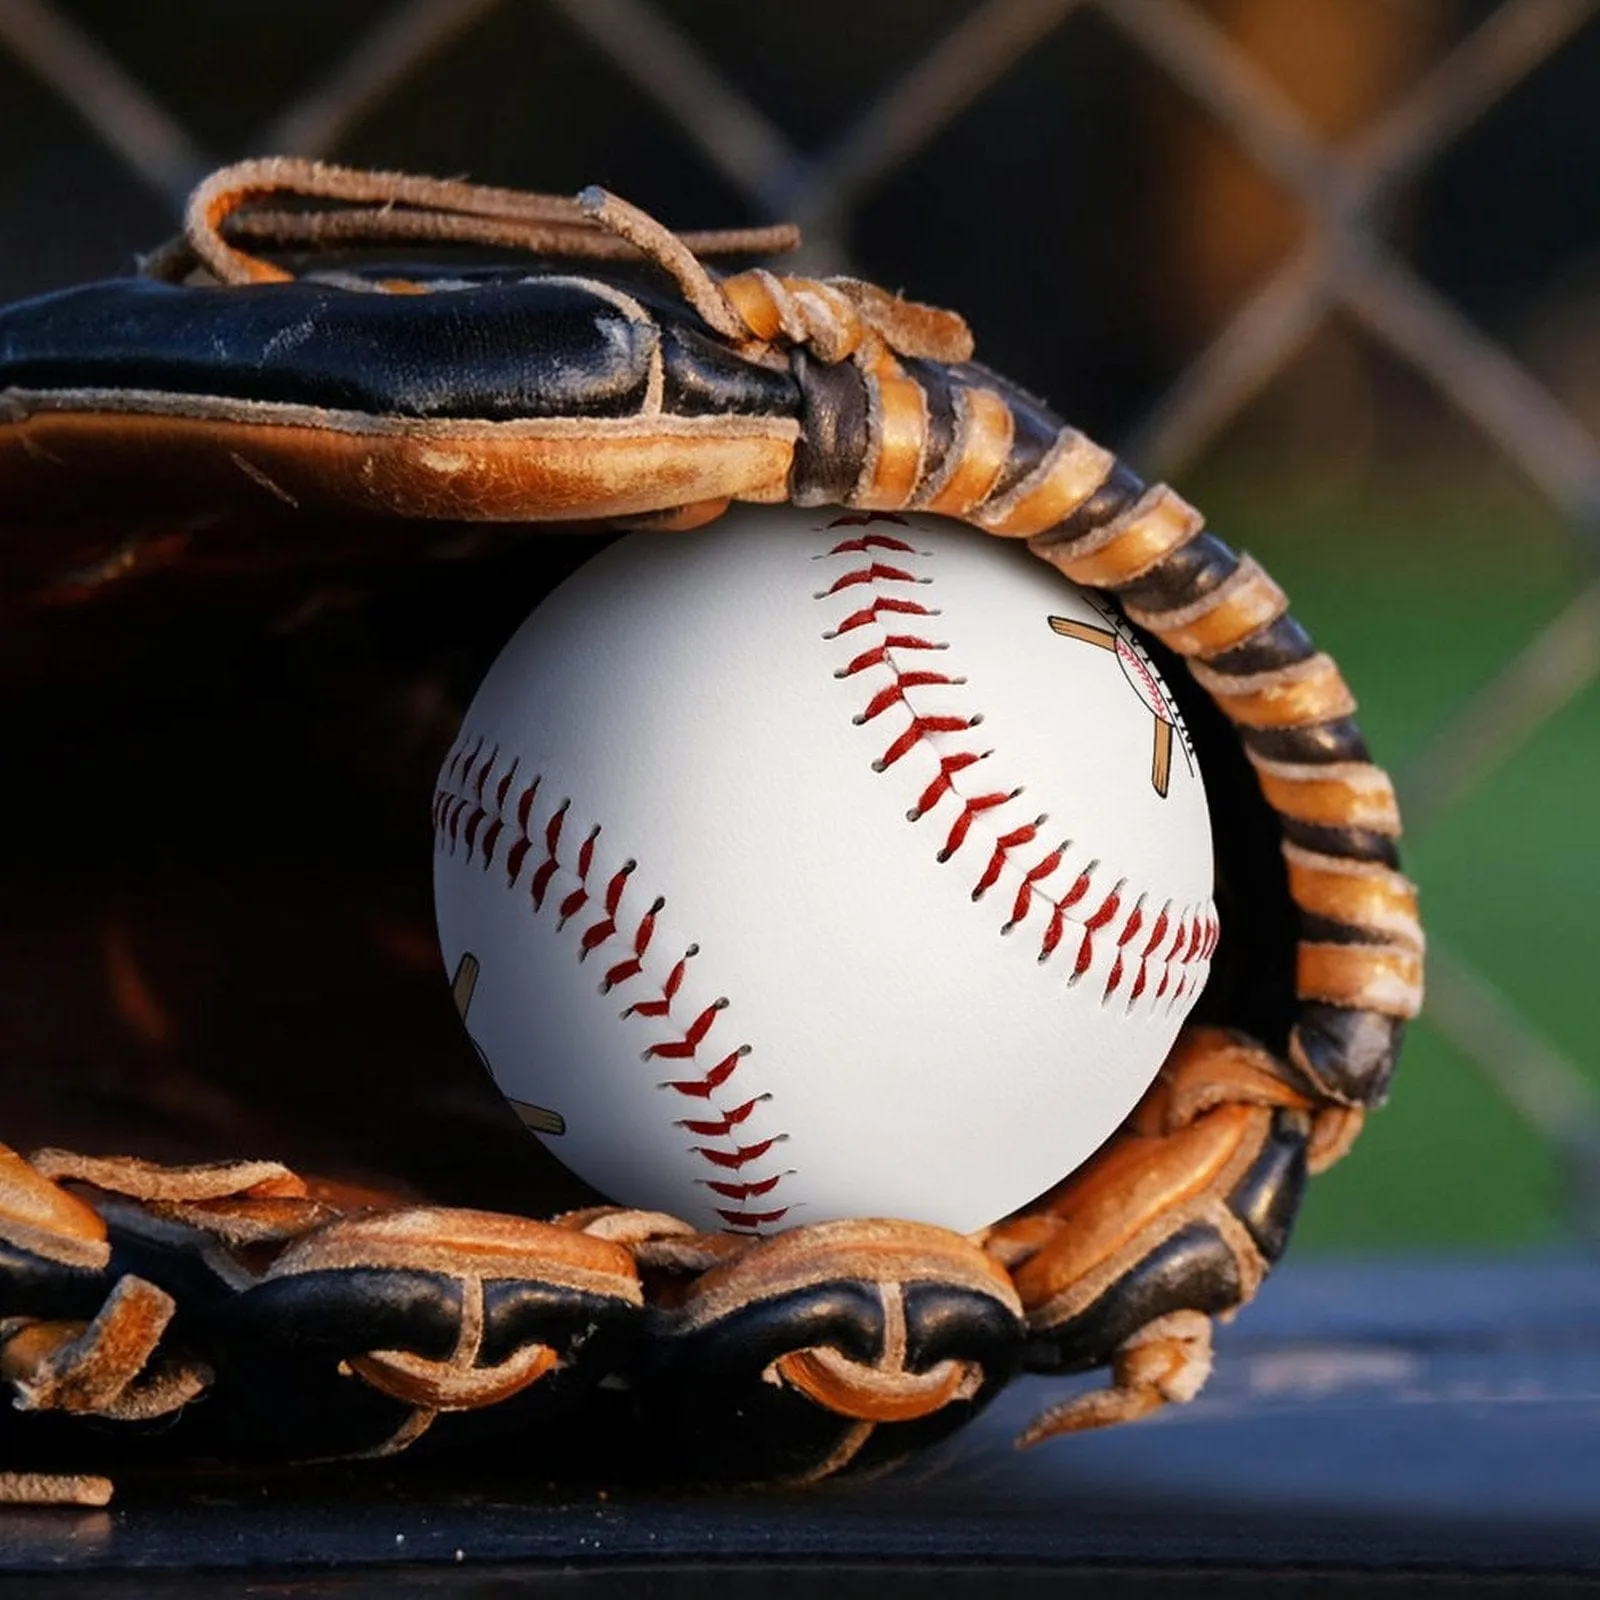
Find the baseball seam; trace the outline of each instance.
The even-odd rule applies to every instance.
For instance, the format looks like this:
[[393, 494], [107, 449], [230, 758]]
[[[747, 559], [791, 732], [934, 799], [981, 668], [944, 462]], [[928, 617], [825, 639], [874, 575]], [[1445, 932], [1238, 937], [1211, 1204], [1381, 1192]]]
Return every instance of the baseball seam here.
[[1175, 723], [1176, 719], [1167, 697], [1152, 668], [1139, 651], [1138, 653], [1117, 630], [1116, 635], [1116, 647], [1119, 658], [1127, 668], [1136, 673], [1144, 688], [1146, 701], [1154, 712], [1165, 720]]
[[1114, 634], [1116, 654], [1125, 671], [1137, 677], [1142, 688], [1142, 697], [1157, 717], [1169, 724], [1180, 742], [1192, 768], [1194, 757], [1193, 741], [1184, 717], [1159, 676], [1144, 645], [1125, 631], [1120, 617], [1113, 607], [1091, 600], [1095, 610], [1100, 611], [1109, 630]]
[[[599, 985], [603, 995], [640, 979], [665, 901], [657, 896], [634, 921], [623, 916], [623, 896], [638, 866], [630, 857], [601, 885], [590, 883], [600, 826], [593, 825], [573, 850], [569, 799], [536, 814], [543, 778], [539, 773], [518, 784], [519, 756], [496, 775], [501, 752], [483, 736], [464, 731], [441, 772], [431, 814], [437, 848], [488, 871], [500, 860], [507, 890], [516, 888], [528, 865], [527, 890], [532, 913], [556, 912], [558, 928], [575, 927], [578, 962], [610, 946], [614, 956]], [[763, 1093], [730, 1105], [721, 1097], [751, 1049], [745, 1043], [724, 1051], [711, 1037], [729, 1001], [721, 997], [688, 1018], [673, 1013], [690, 962], [699, 951], [692, 943], [652, 995], [632, 1001], [620, 1017], [659, 1020], [673, 1032], [647, 1045], [642, 1059], [685, 1064], [679, 1070], [699, 1075], [664, 1081], [657, 1086], [691, 1100], [703, 1101], [714, 1116], [684, 1118], [675, 1125], [699, 1139], [722, 1140], [729, 1148], [697, 1143], [688, 1148], [717, 1174], [696, 1180], [729, 1205], [713, 1207], [730, 1231], [749, 1232], [781, 1223], [791, 1208], [770, 1203], [788, 1171], [761, 1176], [748, 1171], [789, 1137], [781, 1132], [744, 1146], [737, 1130], [771, 1094]], [[552, 900], [552, 880], [564, 869], [577, 879], [576, 886]], [[755, 1200], [768, 1202], [762, 1210], [749, 1209]]]
[[[928, 554], [893, 534], [869, 532], [838, 541], [825, 555], [865, 558], [814, 596], [819, 602], [843, 598], [852, 608], [823, 638], [832, 641], [862, 629], [872, 629], [878, 640], [836, 671], [838, 679], [873, 673], [879, 685], [853, 720], [860, 727], [901, 706], [909, 720], [872, 764], [883, 773], [923, 746], [939, 768], [906, 815], [915, 824], [949, 795], [961, 805], [936, 859], [947, 863], [974, 840], [987, 840], [988, 853], [971, 894], [980, 901], [1008, 874], [1019, 880], [1001, 934], [1011, 934], [1039, 902], [1049, 907], [1036, 958], [1051, 960], [1072, 925], [1080, 937], [1067, 982], [1077, 984], [1093, 964], [1101, 934], [1114, 940], [1115, 954], [1099, 1001], [1104, 1005], [1124, 991], [1127, 1011], [1143, 1000], [1150, 1009], [1163, 1002], [1169, 1011], [1200, 985], [1220, 931], [1212, 906], [1176, 908], [1169, 897], [1152, 916], [1147, 893], [1130, 889], [1126, 877], [1106, 885], [1102, 862], [1091, 859], [1062, 892], [1052, 892], [1048, 882], [1061, 870], [1073, 841], [1040, 844], [1047, 815], [1007, 828], [1003, 814], [1022, 790], [984, 790], [969, 782], [990, 752], [974, 747], [948, 748], [984, 720], [981, 715], [918, 710], [917, 690], [956, 687], [965, 680], [937, 670], [902, 665], [899, 656], [946, 650], [949, 643], [930, 636], [929, 620], [940, 613], [906, 591], [935, 581], [910, 569], [904, 558], [926, 559]], [[862, 524], [865, 517], [838, 518], [830, 527]]]

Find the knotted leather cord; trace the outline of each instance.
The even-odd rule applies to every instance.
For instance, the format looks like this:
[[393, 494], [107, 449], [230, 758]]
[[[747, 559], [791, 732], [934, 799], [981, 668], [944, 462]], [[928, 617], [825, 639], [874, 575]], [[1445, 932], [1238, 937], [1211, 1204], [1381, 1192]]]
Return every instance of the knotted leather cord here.
[[[199, 263], [224, 285], [288, 281], [294, 274], [230, 243], [236, 238], [281, 246], [301, 244], [468, 243], [598, 261], [642, 256], [666, 270], [692, 305], [721, 335], [747, 343], [750, 335], [698, 255], [765, 254], [795, 249], [800, 235], [792, 224], [676, 235], [640, 211], [600, 189], [589, 188], [578, 198], [529, 193], [395, 172], [370, 172], [289, 158], [265, 158], [221, 168], [196, 188], [186, 210], [184, 236], [145, 260], [146, 275], [172, 279]], [[350, 209], [246, 210], [265, 198], [284, 194], [347, 203]]]
[[[227, 217], [222, 230], [227, 240], [249, 240], [272, 246], [360, 246], [392, 242], [468, 243], [545, 255], [570, 256], [599, 261], [638, 259], [640, 248], [622, 237], [597, 231], [590, 223], [525, 223], [461, 214], [371, 208], [340, 211], [243, 211]], [[675, 235], [697, 256], [782, 253], [797, 248], [798, 231], [787, 223], [743, 229], [689, 230]]]
[[582, 190], [577, 202], [586, 217], [634, 246], [674, 278], [688, 303], [713, 329], [734, 343], [748, 343], [752, 332], [721, 285], [679, 238], [648, 214], [595, 185]]

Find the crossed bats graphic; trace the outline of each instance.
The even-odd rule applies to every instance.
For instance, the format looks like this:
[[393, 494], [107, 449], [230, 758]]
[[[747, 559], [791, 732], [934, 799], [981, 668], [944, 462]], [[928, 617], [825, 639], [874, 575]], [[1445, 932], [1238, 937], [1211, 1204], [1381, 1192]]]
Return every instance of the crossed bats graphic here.
[[1151, 781], [1159, 796], [1166, 798], [1170, 785], [1174, 726], [1173, 715], [1160, 688], [1134, 656], [1145, 686], [1142, 690], [1130, 673], [1129, 658], [1134, 653], [1116, 630], [1053, 615], [1047, 619], [1053, 631], [1060, 635], [1091, 644], [1114, 654], [1131, 686], [1150, 710], [1154, 724]]
[[[543, 1107], [513, 1098], [501, 1090], [503, 1095], [525, 1126], [537, 1133], [560, 1135], [566, 1132], [566, 1123], [561, 1114]], [[452, 983], [452, 996], [459, 1016], [464, 1025], [480, 971], [480, 962], [468, 951], [460, 958]], [[473, 1046], [486, 1070], [491, 1070], [482, 1050], [473, 1039]]]

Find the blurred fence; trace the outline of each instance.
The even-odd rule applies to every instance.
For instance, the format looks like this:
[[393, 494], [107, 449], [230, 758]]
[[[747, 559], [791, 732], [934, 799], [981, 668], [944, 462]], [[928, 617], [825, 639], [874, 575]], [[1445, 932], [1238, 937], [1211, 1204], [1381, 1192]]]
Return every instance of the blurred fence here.
[[[1600, 0], [1514, 0], [1470, 9], [1428, 37], [1423, 65], [1354, 131], [1330, 140], [1226, 24], [1231, 8], [1192, 0], [972, 0], [965, 4], [738, 8], [712, 0], [360, 0], [335, 9], [294, 3], [117, 7], [88, 0], [0, 0], [0, 235], [14, 264], [6, 288], [117, 266], [94, 252], [162, 237], [191, 181], [217, 161], [260, 152], [420, 165], [549, 189], [569, 169], [576, 183], [598, 176], [644, 203], [706, 189], [758, 218], [793, 218], [806, 229], [806, 270], [849, 271], [869, 206], [890, 182], [983, 113], [993, 183], [1014, 215], [1005, 240], [994, 238], [983, 182], [961, 167], [966, 193], [940, 213], [947, 226], [989, 236], [968, 249], [1060, 248], [1062, 195], [1036, 191], [1038, 123], [1016, 83], [1065, 59], [1048, 51], [1093, 24], [1096, 40], [1068, 87], [1102, 117], [1123, 89], [1100, 70], [1108, 32], [1168, 94], [1190, 99], [1293, 203], [1297, 239], [1143, 412], [1124, 447], [1143, 472], [1175, 475], [1207, 452], [1335, 313], [1358, 324], [1476, 427], [1558, 510], [1584, 554], [1572, 569], [1589, 575], [1490, 681], [1455, 709], [1399, 774], [1412, 839], [1434, 826], [1600, 674], [1600, 579], [1593, 558], [1600, 521], [1600, 442], [1553, 394], [1412, 267], [1386, 229], [1396, 196], [1423, 178], [1482, 117], [1582, 36]], [[1573, 1226], [1600, 1238], [1600, 1093], [1588, 1075], [1435, 928], [1428, 1016], [1570, 1169]], [[495, 30], [498, 82], [483, 84], [477, 122], [418, 92], [432, 71]], [[116, 165], [51, 165], [43, 145], [79, 139], [86, 128]], [[1075, 227], [1092, 230], [1103, 189], [1074, 176]], [[671, 145], [656, 176], [627, 188], [614, 172]], [[671, 222], [730, 221], [682, 203], [659, 207]], [[944, 299], [926, 272], [906, 270], [906, 284], [923, 298]], [[1059, 250], [1063, 302], [1073, 297], [1075, 251]], [[1129, 171], [1090, 139], [1084, 162]], [[1070, 161], [1047, 148], [1042, 170], [1066, 180]], [[1378, 0], [1363, 0], [1351, 15], [1384, 12]], [[55, 206], [45, 239], [37, 211]]]

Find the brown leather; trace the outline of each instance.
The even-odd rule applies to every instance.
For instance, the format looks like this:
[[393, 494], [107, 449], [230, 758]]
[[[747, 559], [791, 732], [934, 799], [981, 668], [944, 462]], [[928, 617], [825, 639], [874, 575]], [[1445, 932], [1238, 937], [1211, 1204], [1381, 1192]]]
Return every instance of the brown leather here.
[[103, 1267], [109, 1255], [105, 1223], [93, 1209], [52, 1182], [10, 1148], [0, 1145], [0, 1233], [20, 1247], [68, 1266]]
[[[308, 415], [306, 408], [155, 395], [139, 402], [120, 396], [117, 411], [84, 394], [80, 409], [46, 409], [0, 426], [0, 488], [10, 516], [46, 516], [61, 520], [118, 507], [131, 514], [157, 494], [170, 510], [176, 498], [195, 510], [251, 504], [298, 513], [333, 510], [429, 520], [540, 522], [631, 516], [728, 498], [769, 502], [783, 499], [798, 426], [788, 418], [722, 417], [549, 418], [509, 422], [427, 422], [330, 412]], [[150, 460], [165, 464], [159, 483], [151, 483]]]

